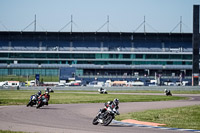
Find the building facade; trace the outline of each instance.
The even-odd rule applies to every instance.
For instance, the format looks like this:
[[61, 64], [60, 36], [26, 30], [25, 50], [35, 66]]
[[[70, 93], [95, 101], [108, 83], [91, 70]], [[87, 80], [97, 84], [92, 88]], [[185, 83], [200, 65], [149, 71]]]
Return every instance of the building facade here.
[[83, 78], [96, 77], [105, 77], [116, 76], [120, 77], [149, 76], [155, 76], [155, 74], [160, 74], [163, 76], [175, 76], [179, 77], [181, 75], [191, 77], [192, 73], [192, 33], [126, 33], [106, 32], [104, 33], [88, 32], [24, 32], [0, 32], [0, 75], [18, 75], [22, 76], [39, 74], [46, 76], [59, 76], [61, 68], [67, 68], [72, 67], [76, 68], [75, 76]]

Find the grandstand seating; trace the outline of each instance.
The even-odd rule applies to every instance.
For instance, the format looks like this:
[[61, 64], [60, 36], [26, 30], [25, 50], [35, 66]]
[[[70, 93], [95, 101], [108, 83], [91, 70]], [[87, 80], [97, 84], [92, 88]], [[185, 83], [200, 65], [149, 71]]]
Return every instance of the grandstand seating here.
[[74, 36], [70, 39], [61, 39], [54, 37], [56, 38], [44, 39], [26, 38], [22, 39], [22, 37], [17, 39], [11, 40], [0, 40], [0, 50], [5, 51], [5, 50], [20, 51], [118, 51], [129, 52], [133, 51], [137, 52], [191, 52], [192, 50], [192, 44], [189, 39], [185, 41], [184, 40], [176, 39], [177, 40], [163, 38], [164, 36], [160, 38], [157, 38], [153, 36], [149, 36], [148, 35], [146, 39], [144, 39], [143, 35], [137, 35], [131, 39], [127, 36], [122, 37], [117, 35], [109, 36], [109, 38], [105, 36], [98, 36], [91, 34], [91, 36], [89, 35], [84, 35], [84, 37], [81, 33], [80, 35]]

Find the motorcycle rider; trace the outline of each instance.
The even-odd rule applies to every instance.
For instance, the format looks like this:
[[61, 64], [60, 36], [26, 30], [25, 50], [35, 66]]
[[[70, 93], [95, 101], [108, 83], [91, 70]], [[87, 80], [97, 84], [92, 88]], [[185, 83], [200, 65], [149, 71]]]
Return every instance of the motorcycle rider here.
[[40, 96], [40, 97], [44, 96], [47, 100], [46, 105], [48, 105], [48, 101], [50, 100], [49, 89], [50, 88], [45, 88], [45, 93], [41, 95]]
[[171, 91], [166, 89], [164, 91], [167, 96], [170, 95], [171, 95]]
[[41, 94], [41, 90], [39, 90], [37, 94], [35, 94], [37, 101], [38, 99], [38, 98]]
[[40, 89], [38, 92], [33, 95], [31, 95], [29, 102], [27, 105], [27, 107], [29, 106], [33, 106], [36, 102], [37, 103], [39, 96], [40, 98], [41, 93]]
[[101, 92], [104, 90], [101, 86], [100, 91]]
[[121, 115], [120, 114], [118, 110], [119, 108], [118, 104], [119, 106], [119, 99], [116, 98], [112, 101], [107, 101], [109, 102], [105, 103], [105, 107], [99, 111], [102, 113], [100, 113], [100, 117], [98, 118], [102, 119], [103, 117], [104, 112], [109, 108], [114, 111], [117, 115]]

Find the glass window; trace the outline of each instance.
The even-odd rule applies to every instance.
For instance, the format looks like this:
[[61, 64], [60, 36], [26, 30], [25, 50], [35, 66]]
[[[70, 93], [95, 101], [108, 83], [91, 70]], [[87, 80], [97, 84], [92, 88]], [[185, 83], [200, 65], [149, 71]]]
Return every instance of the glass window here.
[[48, 58], [58, 58], [59, 57], [58, 54], [54, 53], [49, 54], [48, 52], [47, 57]]
[[192, 59], [192, 55], [182, 55], [182, 58], [185, 59]]
[[170, 59], [181, 59], [181, 55], [170, 55]]
[[[95, 54], [84, 54], [84, 58], [87, 59], [95, 59]], [[97, 54], [96, 53], [96, 55], [97, 55]], [[99, 55], [100, 55], [100, 54], [99, 53]]]
[[157, 55], [155, 54], [146, 54], [146, 59], [157, 59]]
[[118, 58], [121, 59], [123, 59], [123, 54], [119, 54]]
[[[35, 54], [31, 53], [24, 53], [19, 55], [21, 56], [19, 57], [26, 58], [35, 58]], [[16, 57], [15, 56], [15, 58], [16, 58]]]
[[0, 69], [0, 75], [8, 75], [8, 69]]
[[101, 59], [102, 58], [102, 54], [95, 54], [95, 58], [97, 59]]
[[109, 54], [102, 54], [102, 58], [104, 59], [108, 59], [109, 58]]
[[111, 58], [115, 59], [119, 57], [119, 55], [117, 54], [109, 54], [109, 58]]
[[173, 65], [173, 62], [171, 61], [167, 61], [167, 65]]
[[143, 58], [143, 54], [136, 54], [135, 57], [136, 55], [136, 59], [142, 59]]
[[40, 53], [38, 54], [39, 53], [35, 54], [35, 58], [47, 58], [47, 57], [46, 53]]
[[136, 59], [135, 54], [131, 54], [131, 59], [135, 59], [135, 57]]
[[84, 57], [83, 54], [73, 54], [73, 58], [78, 59], [82, 59]]
[[16, 76], [21, 75], [20, 69], [13, 69], [13, 71], [12, 75], [18, 75]]
[[59, 57], [62, 58], [71, 58], [70, 54], [59, 54]]
[[8, 58], [8, 53], [0, 53], [0, 58]]
[[34, 75], [33, 69], [22, 69], [21, 71], [21, 75], [25, 76], [30, 75]]
[[169, 55], [165, 54], [159, 54], [158, 57], [158, 59], [169, 59]]
[[123, 54], [123, 58], [129, 59], [130, 58], [130, 54]]

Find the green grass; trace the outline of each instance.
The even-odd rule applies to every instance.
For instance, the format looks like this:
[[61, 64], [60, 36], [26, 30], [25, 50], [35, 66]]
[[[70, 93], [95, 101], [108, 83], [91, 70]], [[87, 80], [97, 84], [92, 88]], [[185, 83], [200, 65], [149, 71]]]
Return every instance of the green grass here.
[[[94, 94], [78, 93], [74, 93], [66, 91], [69, 93], [60, 93], [59, 91], [55, 91], [55, 93], [51, 93], [50, 102], [48, 103], [53, 104], [61, 104], [80, 103], [103, 103], [113, 99], [116, 98], [120, 99], [120, 102], [141, 102], [148, 101], [146, 102], [155, 101], [161, 101], [174, 100], [187, 99], [183, 97], [178, 97], [174, 96], [172, 97], [168, 97], [164, 95], [160, 96], [150, 95], [136, 95], [122, 94], [124, 95], [118, 94], [109, 94], [105, 95], [101, 94]], [[0, 105], [23, 105], [27, 104], [31, 95], [37, 92], [38, 91], [29, 91], [9, 90], [1, 90], [0, 93]]]
[[168, 109], [150, 110], [142, 112], [136, 112], [125, 114], [121, 114], [121, 115], [116, 117], [117, 120], [131, 119], [135, 119], [141, 121], [153, 122], [165, 124], [167, 125], [164, 127], [178, 128], [191, 129], [195, 129], [200, 130], [200, 105], [195, 105], [197, 106], [191, 106], [174, 108]]

